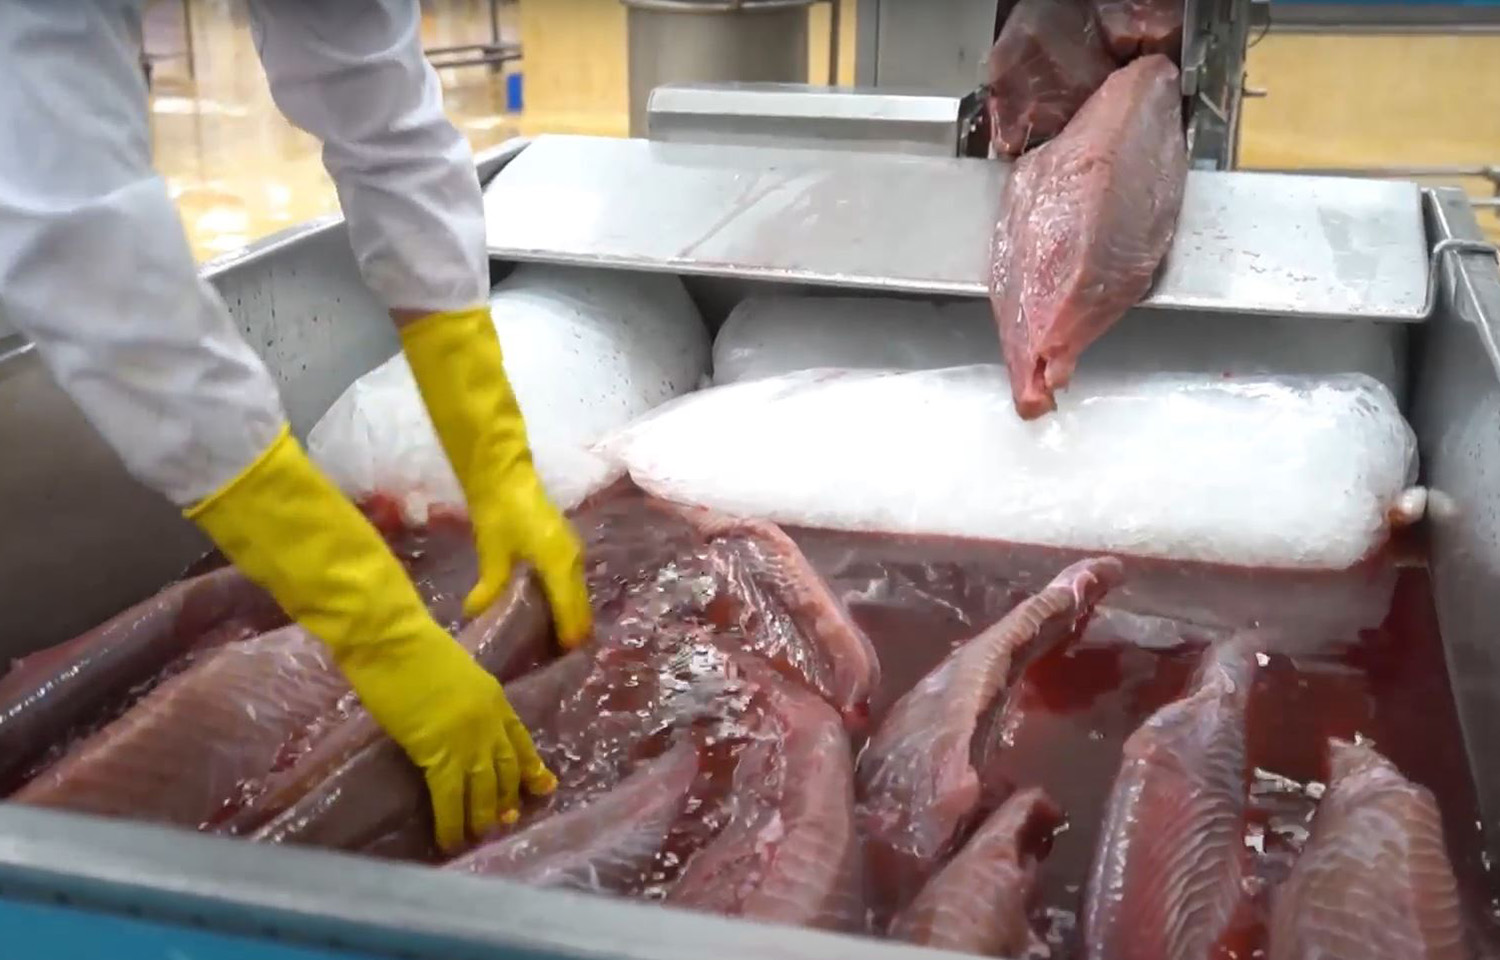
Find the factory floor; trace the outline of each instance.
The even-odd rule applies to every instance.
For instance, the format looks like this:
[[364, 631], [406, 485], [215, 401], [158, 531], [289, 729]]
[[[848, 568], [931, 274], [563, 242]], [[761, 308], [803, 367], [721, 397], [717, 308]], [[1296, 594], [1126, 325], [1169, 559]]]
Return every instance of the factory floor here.
[[[1500, 35], [1352, 35], [1271, 33], [1250, 51], [1250, 85], [1269, 95], [1246, 101], [1241, 162], [1250, 167], [1500, 165]], [[270, 99], [238, 0], [191, 0], [192, 58], [189, 72], [183, 0], [153, 0], [146, 9], [146, 50], [153, 58], [151, 115], [157, 163], [178, 202], [194, 251], [205, 260], [299, 221], [337, 210], [335, 194], [321, 166], [317, 142], [285, 122]], [[441, 71], [449, 113], [478, 149], [516, 134], [558, 130], [619, 135], [626, 126], [624, 15], [618, 0], [510, 0], [498, 4], [501, 36], [524, 44], [527, 113], [506, 115], [504, 73], [482, 65]], [[489, 0], [430, 0], [424, 4], [423, 37], [429, 47], [488, 41], [491, 29]], [[810, 71], [826, 76], [826, 11], [820, 7], [810, 42]], [[844, 0], [842, 78], [851, 77], [854, 0]], [[1492, 211], [1479, 214], [1487, 233], [1500, 240], [1500, 218]], [[1481, 179], [1462, 183], [1474, 195], [1494, 195], [1494, 187]]]

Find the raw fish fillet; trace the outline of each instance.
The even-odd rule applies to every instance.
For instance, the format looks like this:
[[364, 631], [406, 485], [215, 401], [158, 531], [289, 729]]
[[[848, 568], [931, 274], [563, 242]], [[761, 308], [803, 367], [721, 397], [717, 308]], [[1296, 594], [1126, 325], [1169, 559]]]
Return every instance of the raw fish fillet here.
[[1163, 54], [1177, 61], [1182, 54], [1184, 0], [1093, 0], [1101, 27], [1113, 55], [1122, 62], [1150, 54]]
[[79, 745], [12, 795], [13, 802], [195, 827], [209, 823], [251, 783], [271, 770], [287, 745], [333, 709], [350, 692], [322, 644], [297, 626], [292, 626], [217, 649], [154, 689], [119, 719]]
[[[351, 704], [343, 714], [308, 732], [307, 736], [284, 751], [281, 763], [252, 794], [244, 796], [239, 808], [214, 825], [217, 833], [248, 834], [297, 804], [357, 754], [386, 739], [381, 729], [363, 708]], [[551, 636], [548, 607], [533, 573], [521, 567], [500, 600], [460, 631], [456, 639], [486, 671], [506, 683], [541, 663], [550, 654]], [[353, 798], [398, 793], [396, 785], [373, 782], [349, 788]], [[406, 756], [397, 748], [386, 770], [397, 766]], [[351, 820], [343, 826], [358, 833], [362, 829]], [[347, 776], [337, 784], [342, 787], [350, 783]], [[418, 773], [416, 780], [418, 787], [424, 782]]]
[[0, 681], [0, 783], [17, 776], [52, 748], [61, 751], [70, 733], [109, 718], [112, 706], [122, 708], [135, 690], [160, 676], [174, 662], [190, 653], [246, 638], [287, 624], [287, 617], [267, 594], [232, 568], [222, 568], [176, 584], [70, 641], [20, 659]]
[[1145, 296], [1172, 240], [1188, 172], [1177, 69], [1166, 57], [1151, 55], [1113, 72], [1054, 140], [1021, 157], [1013, 167], [991, 253], [991, 304], [1001, 337], [1017, 414], [1031, 420], [1055, 409], [1054, 391], [1068, 386], [1081, 352]]
[[1086, 956], [1092, 960], [1203, 960], [1210, 957], [1240, 903], [1247, 781], [1246, 728], [1248, 699], [1257, 668], [1256, 655], [1249, 643], [1236, 639], [1209, 649], [1191, 693], [1156, 712], [1124, 743], [1122, 766], [1111, 792], [1090, 877], [1083, 924]]
[[1028, 661], [1077, 635], [1081, 622], [1109, 589], [1121, 581], [1122, 565], [1110, 557], [1076, 562], [992, 626], [959, 647], [894, 705], [861, 754], [858, 766], [859, 821], [869, 845], [871, 880], [879, 885], [875, 907], [882, 920], [911, 901], [981, 809], [981, 786], [971, 755], [977, 726]]
[[613, 790], [586, 805], [543, 820], [530, 827], [485, 844], [447, 865], [447, 869], [506, 878], [538, 886], [557, 887], [600, 893], [623, 894], [638, 889], [662, 846], [673, 823], [681, 813], [698, 770], [697, 749], [691, 741], [683, 741], [661, 756], [642, 765]]
[[[587, 796], [618, 781], [601, 775], [584, 778], [591, 748], [603, 749], [616, 716], [587, 695], [609, 687], [594, 652], [619, 645], [644, 622], [656, 623], [672, 611], [667, 600], [696, 585], [687, 577], [672, 578], [680, 590], [657, 589], [655, 580], [676, 557], [707, 555], [700, 535], [674, 508], [637, 497], [619, 497], [582, 509], [572, 518], [585, 544], [585, 575], [596, 611], [595, 649], [576, 652], [505, 687], [509, 698], [551, 768], [565, 778], [555, 804]], [[363, 711], [319, 741], [296, 766], [275, 779], [264, 793], [224, 826], [262, 842], [299, 844], [425, 859], [435, 858], [425, 780], [396, 744], [385, 739]], [[514, 676], [530, 657], [514, 655], [548, 638], [546, 607], [530, 576], [484, 619], [458, 635], [480, 663], [503, 680]], [[641, 611], [638, 597], [653, 597], [657, 607]], [[646, 723], [632, 712], [628, 720], [637, 732]]]
[[723, 914], [786, 924], [852, 931], [863, 924], [865, 912], [861, 891], [859, 843], [853, 820], [853, 777], [849, 743], [837, 714], [819, 697], [784, 679], [754, 658], [737, 657], [736, 672], [751, 688], [748, 695], [764, 713], [764, 725], [739, 754], [734, 774], [729, 821], [722, 831], [692, 858], [667, 897], [667, 903]]
[[789, 536], [776, 524], [762, 520], [741, 520], [701, 509], [683, 508], [686, 516], [709, 540], [719, 570], [726, 580], [735, 620], [752, 649], [788, 676], [808, 684], [838, 710], [851, 730], [861, 729], [868, 718], [869, 701], [879, 682], [879, 663], [872, 644]]
[[1006, 20], [987, 60], [988, 89], [986, 103], [991, 125], [991, 139], [998, 156], [1018, 157], [1030, 146], [1056, 136], [1117, 65], [1106, 49], [1088, 0], [1022, 0]]
[[1028, 904], [1035, 881], [1037, 862], [1045, 852], [1056, 829], [1063, 824], [1063, 813], [1040, 788], [1029, 788], [1013, 795], [980, 827], [957, 855], [930, 880], [910, 906], [896, 916], [889, 930], [890, 937], [923, 946], [996, 957], [1019, 957], [1038, 942], [1028, 920]]
[[578, 510], [571, 518], [585, 546], [585, 580], [594, 607], [599, 616], [608, 619], [618, 615], [622, 603], [635, 592], [650, 584], [660, 571], [703, 546], [703, 537], [676, 506], [651, 498], [635, 496], [616, 496]]
[[1330, 746], [1331, 782], [1317, 809], [1309, 839], [1287, 880], [1276, 893], [1271, 917], [1269, 956], [1274, 960], [1356, 957], [1366, 960], [1462, 960], [1471, 956], [1466, 946], [1457, 884], [1445, 850], [1441, 818], [1431, 792], [1406, 779], [1388, 760], [1368, 746], [1333, 739]]
[[[404, 858], [435, 859], [430, 806], [424, 776], [394, 741], [379, 735], [375, 740], [357, 751], [302, 796], [250, 835], [251, 840], [383, 853], [399, 849]], [[587, 672], [592, 658], [587, 650], [577, 650], [504, 686], [507, 696], [521, 721], [533, 732], [546, 726], [559, 706]]]

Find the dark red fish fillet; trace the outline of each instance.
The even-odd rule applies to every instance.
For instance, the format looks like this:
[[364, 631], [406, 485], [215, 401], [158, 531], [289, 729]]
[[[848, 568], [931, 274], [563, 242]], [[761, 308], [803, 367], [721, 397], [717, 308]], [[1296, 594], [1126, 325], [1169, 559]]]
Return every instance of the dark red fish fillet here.
[[753, 651], [787, 675], [808, 684], [839, 711], [849, 729], [861, 729], [867, 719], [870, 699], [879, 682], [879, 663], [872, 644], [793, 541], [779, 526], [769, 521], [739, 519], [696, 508], [683, 508], [684, 514], [710, 542], [717, 565], [728, 587], [723, 605]]
[[287, 617], [267, 594], [232, 568], [222, 568], [171, 586], [72, 640], [21, 659], [0, 680], [0, 783], [18, 776], [52, 748], [64, 748], [70, 735], [84, 734], [127, 707], [134, 691], [158, 678], [169, 666], [187, 654], [243, 639], [287, 624]]
[[1183, 38], [1184, 0], [1093, 0], [1101, 27], [1113, 55], [1122, 63], [1144, 55], [1161, 54], [1176, 60], [1180, 60]]
[[[340, 715], [331, 717], [285, 748], [276, 768], [213, 827], [218, 832], [246, 835], [295, 805], [360, 752], [385, 739], [384, 733], [364, 709], [352, 704]], [[551, 652], [551, 634], [546, 602], [534, 575], [523, 567], [497, 603], [462, 629], [456, 639], [485, 670], [504, 683], [524, 674], [548, 658]], [[378, 792], [374, 783], [353, 790], [355, 796]]]
[[597, 504], [584, 507], [573, 514], [572, 519], [585, 545], [585, 579], [595, 610], [600, 617], [608, 619], [618, 616], [620, 604], [634, 592], [651, 582], [662, 569], [703, 545], [703, 536], [674, 505], [637, 495], [613, 497]]
[[698, 770], [697, 751], [692, 741], [683, 741], [666, 753], [640, 766], [614, 789], [583, 806], [543, 820], [530, 827], [485, 844], [447, 865], [447, 869], [510, 879], [538, 886], [557, 887], [600, 893], [625, 894], [639, 888], [683, 807]]
[[1388, 760], [1368, 746], [1333, 739], [1330, 744], [1330, 785], [1317, 810], [1309, 839], [1285, 884], [1275, 893], [1270, 928], [1270, 957], [1274, 960], [1356, 957], [1366, 960], [1466, 960], [1473, 955], [1466, 945], [1457, 884], [1445, 850], [1441, 819], [1432, 793], [1405, 778]]
[[[436, 858], [430, 804], [424, 776], [393, 740], [378, 736], [250, 836], [254, 841], [376, 852], [399, 850], [405, 858], [419, 851], [421, 860]], [[586, 674], [592, 659], [588, 651], [578, 650], [504, 686], [512, 707], [530, 731], [544, 728], [562, 702]]]
[[890, 937], [924, 946], [988, 956], [1019, 957], [1038, 942], [1028, 920], [1028, 907], [1036, 877], [1036, 864], [1049, 845], [1053, 832], [1064, 823], [1061, 810], [1039, 788], [1030, 788], [1012, 795], [975, 833], [959, 853], [930, 880], [910, 906], [897, 915], [889, 929]]
[[18, 803], [196, 827], [209, 823], [250, 784], [271, 770], [284, 747], [334, 708], [350, 692], [323, 645], [297, 626], [219, 648], [148, 694], [122, 717], [82, 743], [11, 796]]
[[868, 843], [877, 919], [882, 921], [911, 901], [981, 807], [981, 785], [971, 757], [972, 742], [981, 719], [1030, 660], [1074, 636], [1089, 611], [1122, 576], [1122, 564], [1110, 557], [1075, 563], [993, 625], [957, 649], [895, 704], [859, 757], [858, 769], [859, 821]]
[[1209, 650], [1191, 693], [1156, 712], [1126, 741], [1121, 769], [1112, 789], [1089, 882], [1084, 919], [1085, 955], [1093, 960], [1205, 960], [1225, 933], [1241, 898], [1247, 774], [1246, 743], [1247, 704], [1257, 667], [1256, 654], [1247, 642], [1232, 640]]
[[849, 742], [836, 713], [820, 698], [749, 657], [736, 659], [736, 671], [752, 688], [748, 694], [764, 712], [765, 723], [739, 755], [734, 775], [730, 820], [721, 832], [691, 859], [666, 899], [669, 904], [765, 921], [838, 930], [855, 930], [863, 924], [865, 912], [861, 889], [859, 845], [853, 820], [853, 777]]
[[991, 303], [1004, 350], [1017, 412], [1027, 420], [1055, 409], [1054, 391], [1067, 387], [1081, 353], [1148, 293], [1154, 276], [1171, 243], [1188, 174], [1177, 69], [1167, 58], [1151, 55], [1113, 72], [1054, 140], [1019, 158], [1012, 170], [992, 248]]
[[998, 156], [1014, 157], [1059, 133], [1088, 98], [1094, 93], [1117, 66], [1104, 44], [1089, 0], [1022, 0], [1006, 20], [987, 60], [988, 91], [986, 101], [991, 127], [991, 139]]

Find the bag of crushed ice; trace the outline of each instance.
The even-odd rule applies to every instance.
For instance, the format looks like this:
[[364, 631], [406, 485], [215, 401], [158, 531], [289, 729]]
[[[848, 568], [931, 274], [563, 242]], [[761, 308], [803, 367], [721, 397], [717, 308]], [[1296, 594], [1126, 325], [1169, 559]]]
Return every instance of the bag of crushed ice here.
[[664, 498], [805, 527], [884, 533], [946, 535], [1151, 557], [1262, 567], [1342, 569], [1356, 563], [1383, 542], [1390, 510], [1415, 474], [1415, 441], [1388, 388], [1366, 375], [1224, 377], [1214, 374], [1150, 374], [1082, 379], [1061, 396], [1058, 412], [1031, 423], [1017, 418], [1003, 367], [984, 365], [920, 371], [817, 370], [717, 387], [674, 401], [612, 435], [597, 448], [627, 469], [635, 484]]
[[[703, 320], [677, 277], [523, 264], [493, 290], [490, 302], [509, 377], [524, 416], [536, 466], [546, 488], [560, 506], [567, 510], [620, 476], [620, 470], [589, 449], [602, 436], [661, 403], [695, 388], [708, 372], [709, 340]], [[404, 357], [399, 354], [353, 383], [334, 403], [309, 434], [308, 451], [346, 493], [357, 499], [376, 494], [392, 497], [408, 522], [422, 523], [433, 505], [463, 512], [462, 492], [441, 448]]]
[[[736, 306], [713, 341], [713, 379], [718, 385], [818, 368], [917, 370], [1000, 361], [1001, 349], [989, 304], [982, 299], [945, 302], [873, 297], [780, 296], [748, 298]], [[1395, 326], [1348, 321], [1310, 324], [1301, 319], [1273, 317], [1221, 317], [1194, 313], [1133, 310], [1089, 349], [1080, 360], [1077, 382], [1127, 373], [1209, 373], [1225, 375], [1365, 373], [1383, 382], [1399, 400], [1405, 388], [1400, 345], [1405, 334]]]

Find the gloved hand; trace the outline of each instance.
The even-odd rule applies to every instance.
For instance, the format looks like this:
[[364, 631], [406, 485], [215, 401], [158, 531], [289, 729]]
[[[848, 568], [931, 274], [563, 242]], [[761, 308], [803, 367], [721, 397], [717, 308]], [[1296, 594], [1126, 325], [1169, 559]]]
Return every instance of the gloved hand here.
[[535, 471], [519, 407], [504, 370], [501, 348], [486, 304], [469, 309], [429, 314], [401, 328], [402, 346], [438, 435], [467, 499], [480, 563], [479, 581], [466, 599], [464, 611], [472, 617], [496, 601], [507, 584], [516, 558], [528, 560], [536, 569], [549, 599], [558, 640], [566, 648], [574, 647], [589, 634], [592, 616], [582, 572], [582, 547], [570, 524], [548, 498]]
[[484, 670], [431, 618], [406, 574], [373, 527], [323, 475], [284, 428], [258, 460], [218, 492], [186, 512], [241, 571], [267, 589], [289, 615], [330, 647], [335, 661], [374, 718], [424, 772], [432, 796], [437, 839], [444, 850], [461, 846], [467, 833], [477, 836], [518, 815], [520, 784], [536, 795], [548, 793], [556, 786], [496, 680]]

